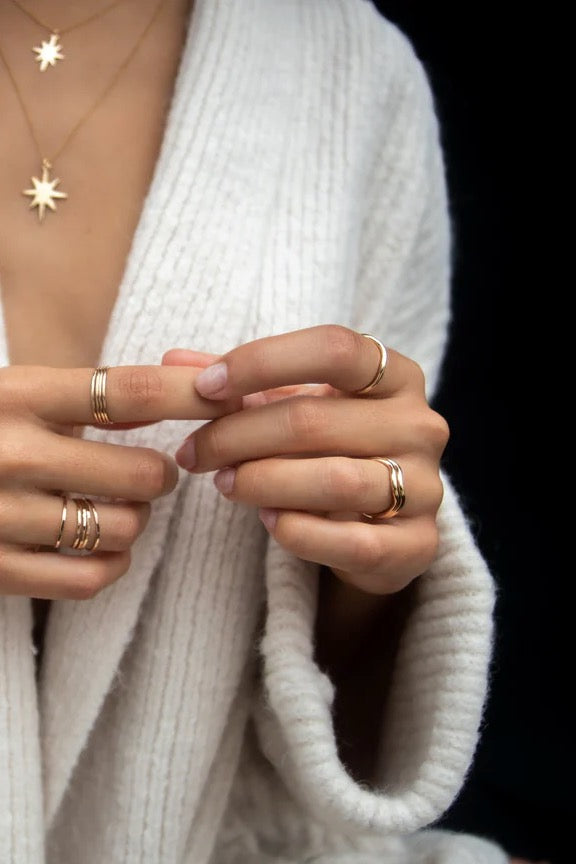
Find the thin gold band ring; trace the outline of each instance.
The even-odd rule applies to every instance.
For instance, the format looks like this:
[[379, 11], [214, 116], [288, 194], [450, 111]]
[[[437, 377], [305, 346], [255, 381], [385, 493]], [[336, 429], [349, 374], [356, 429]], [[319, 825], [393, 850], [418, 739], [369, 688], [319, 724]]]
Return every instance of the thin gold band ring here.
[[54, 549], [58, 550], [60, 548], [65, 527], [66, 523], [67, 517], [68, 500], [66, 495], [62, 495], [62, 505], [61, 522], [60, 527], [56, 541], [54, 545]]
[[100, 544], [101, 536], [98, 512], [92, 500], [85, 497], [69, 499], [66, 495], [62, 495], [62, 511], [60, 527], [57, 539], [53, 548], [58, 551], [61, 547], [69, 510], [69, 505], [72, 501], [76, 507], [76, 531], [71, 547], [73, 549], [92, 553], [96, 551]]
[[370, 334], [362, 333], [361, 335], [365, 338], [370, 340], [376, 344], [380, 353], [379, 365], [377, 370], [371, 381], [364, 387], [356, 391], [354, 395], [366, 395], [378, 385], [384, 374], [387, 362], [387, 350], [380, 340]]
[[406, 500], [403, 473], [399, 464], [393, 459], [386, 457], [372, 457], [374, 461], [378, 461], [388, 468], [390, 477], [390, 484], [392, 495], [392, 505], [387, 509], [376, 514], [362, 513], [362, 516], [372, 521], [384, 520], [395, 516], [404, 507]]
[[105, 366], [103, 367], [97, 367], [92, 375], [90, 392], [91, 398], [92, 411], [94, 418], [97, 423], [107, 425], [113, 422], [108, 413], [107, 406], [106, 391], [107, 375], [109, 367]]

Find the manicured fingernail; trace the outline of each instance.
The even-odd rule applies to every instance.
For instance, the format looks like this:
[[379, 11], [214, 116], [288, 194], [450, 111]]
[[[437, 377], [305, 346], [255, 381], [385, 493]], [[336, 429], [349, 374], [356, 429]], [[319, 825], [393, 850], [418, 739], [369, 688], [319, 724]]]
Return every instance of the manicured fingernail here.
[[191, 471], [195, 466], [196, 460], [195, 445], [194, 438], [192, 437], [185, 441], [176, 453], [175, 456], [177, 462], [183, 469]]
[[274, 509], [268, 508], [259, 508], [259, 516], [262, 521], [267, 529], [272, 533], [275, 528], [278, 516], [278, 511]]
[[214, 478], [214, 482], [217, 489], [224, 494], [228, 494], [232, 492], [236, 473], [236, 469], [228, 468], [217, 472]]
[[201, 371], [196, 378], [195, 385], [198, 392], [204, 396], [210, 396], [214, 395], [224, 388], [227, 382], [228, 371], [226, 363], [220, 362], [206, 368]]

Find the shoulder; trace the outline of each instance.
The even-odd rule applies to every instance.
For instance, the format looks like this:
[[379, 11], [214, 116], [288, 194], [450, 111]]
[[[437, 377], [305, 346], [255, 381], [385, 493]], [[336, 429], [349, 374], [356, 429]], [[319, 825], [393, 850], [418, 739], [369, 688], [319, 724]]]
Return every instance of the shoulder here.
[[399, 87], [416, 88], [423, 86], [427, 90], [427, 75], [409, 38], [393, 23], [382, 14], [371, 0], [303, 0], [301, 5], [303, 32], [302, 37], [316, 43], [317, 49], [322, 53], [332, 53], [334, 60], [342, 61], [355, 76], [362, 75], [376, 87], [392, 83]]
[[408, 37], [378, 10], [371, 0], [299, 0], [298, 40], [301, 46], [301, 56], [307, 72], [307, 86], [314, 86], [319, 79], [326, 96], [331, 96], [334, 105], [343, 99], [354, 103], [356, 109], [352, 112], [356, 120], [361, 115], [372, 129], [381, 121], [385, 128], [397, 120], [412, 123], [422, 129], [422, 124], [428, 125], [435, 114], [433, 96], [427, 72]]

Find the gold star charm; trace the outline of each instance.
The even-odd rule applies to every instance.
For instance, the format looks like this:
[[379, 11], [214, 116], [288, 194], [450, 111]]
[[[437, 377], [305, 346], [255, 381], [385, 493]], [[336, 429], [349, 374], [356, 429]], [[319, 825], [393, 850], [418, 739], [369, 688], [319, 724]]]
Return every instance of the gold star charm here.
[[59, 43], [59, 34], [53, 33], [48, 42], [42, 41], [41, 46], [32, 49], [36, 55], [36, 60], [40, 65], [40, 71], [45, 71], [50, 66], [55, 66], [58, 60], [63, 60], [65, 55], [60, 52], [62, 47]]
[[41, 180], [36, 177], [31, 178], [34, 187], [23, 191], [23, 195], [31, 197], [30, 208], [38, 207], [39, 222], [44, 218], [46, 207], [55, 212], [56, 206], [53, 199], [65, 199], [68, 197], [66, 193], [56, 190], [56, 186], [61, 182], [58, 178], [51, 180], [49, 176], [51, 166], [48, 160], [44, 160], [42, 164], [42, 176]]

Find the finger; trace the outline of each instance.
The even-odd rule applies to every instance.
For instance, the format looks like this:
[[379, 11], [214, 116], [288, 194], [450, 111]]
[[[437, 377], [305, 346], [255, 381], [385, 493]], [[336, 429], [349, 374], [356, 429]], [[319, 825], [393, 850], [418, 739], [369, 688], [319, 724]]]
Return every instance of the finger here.
[[[198, 369], [174, 366], [125, 366], [109, 368], [106, 383], [106, 402], [107, 412], [113, 423], [126, 424], [155, 422], [166, 419], [210, 419], [240, 407], [241, 403], [239, 398], [229, 403], [218, 405], [199, 396], [194, 387]], [[4, 386], [19, 391], [28, 409], [36, 416], [49, 423], [68, 424], [95, 424], [91, 401], [91, 383], [94, 369], [56, 369], [48, 367], [12, 367], [8, 386], [4, 378]]]
[[[345, 457], [328, 457], [324, 458], [296, 459], [271, 458], [242, 463], [236, 468], [222, 469], [214, 478], [215, 486], [229, 499], [260, 507], [328, 512], [350, 511], [360, 513], [377, 513], [388, 510], [394, 502], [389, 469], [382, 463], [372, 459], [357, 459]], [[436, 468], [427, 460], [408, 457], [401, 460], [406, 500], [405, 506], [399, 511], [397, 518], [409, 518], [426, 514], [436, 515], [442, 499], [442, 485]]]
[[130, 552], [112, 552], [90, 555], [61, 555], [48, 552], [38, 552], [22, 551], [20, 547], [0, 545], [0, 595], [14, 595], [32, 597], [43, 599], [89, 599], [122, 576], [128, 570], [130, 562]]
[[178, 471], [175, 461], [167, 454], [153, 449], [88, 441], [67, 436], [48, 434], [43, 430], [33, 430], [24, 442], [5, 441], [5, 456], [0, 462], [0, 479], [5, 487], [31, 487], [46, 491], [63, 490], [69, 493], [79, 492], [84, 495], [127, 499], [131, 501], [150, 501], [169, 493], [175, 488], [178, 480]]
[[409, 520], [378, 524], [334, 521], [308, 513], [286, 511], [264, 510], [261, 515], [265, 525], [280, 545], [299, 558], [328, 566], [336, 570], [343, 580], [369, 593], [386, 594], [401, 590], [429, 567], [436, 555], [438, 540], [434, 519], [427, 516]]
[[338, 391], [328, 385], [289, 385], [246, 395], [242, 397], [243, 408], [259, 407], [263, 405], [297, 396], [327, 397], [342, 398], [342, 394]]
[[[324, 383], [344, 392], [353, 393], [365, 387], [374, 377], [380, 365], [380, 351], [373, 341], [350, 329], [336, 325], [324, 325], [257, 340], [234, 349], [197, 376], [196, 385], [198, 392], [207, 398], [224, 399], [287, 385], [310, 383]], [[401, 391], [408, 387], [424, 392], [423, 374], [417, 364], [390, 348], [384, 374], [379, 384], [371, 391], [370, 396], [388, 396]]]
[[400, 418], [397, 411], [383, 412], [378, 401], [341, 399], [296, 397], [236, 413], [204, 425], [188, 438], [176, 454], [177, 463], [189, 471], [208, 471], [255, 459], [281, 455], [304, 454], [343, 455], [366, 457], [377, 455], [393, 456], [400, 453], [425, 452], [437, 459], [445, 444], [445, 423], [423, 403], [412, 412], [408, 421], [404, 412]]
[[[243, 408], [255, 407], [275, 401], [297, 395], [305, 391], [306, 395], [322, 396], [337, 395], [337, 391], [327, 385], [291, 385], [245, 395], [242, 400]], [[172, 349], [163, 355], [162, 365], [172, 365], [193, 366], [199, 368], [205, 368], [218, 359], [218, 355], [209, 354], [186, 349]]]
[[[44, 495], [17, 490], [3, 490], [0, 511], [0, 542], [12, 544], [53, 547], [58, 537], [63, 515], [63, 497], [54, 495]], [[147, 503], [120, 502], [114, 503], [92, 502], [97, 511], [100, 533], [99, 551], [123, 551], [129, 549], [144, 529], [149, 519], [150, 507]], [[66, 518], [59, 548], [70, 548], [75, 540], [77, 521], [77, 508], [74, 500], [69, 496], [66, 501]], [[91, 527], [90, 546], [95, 535], [95, 527]]]

